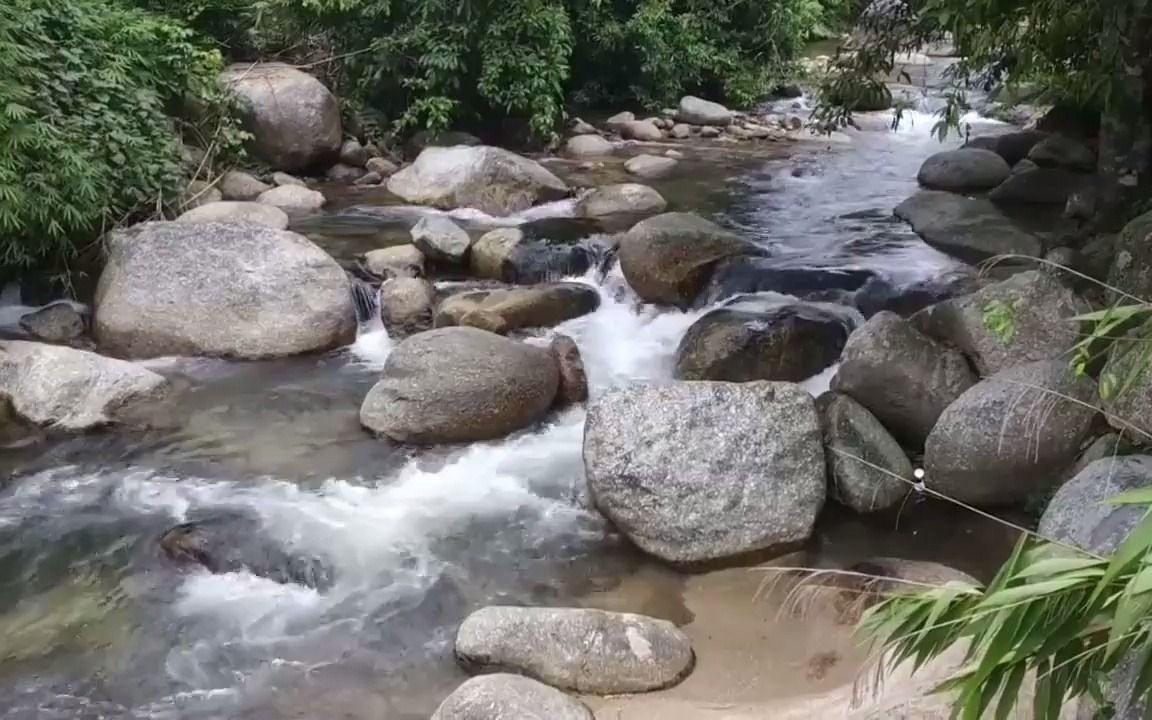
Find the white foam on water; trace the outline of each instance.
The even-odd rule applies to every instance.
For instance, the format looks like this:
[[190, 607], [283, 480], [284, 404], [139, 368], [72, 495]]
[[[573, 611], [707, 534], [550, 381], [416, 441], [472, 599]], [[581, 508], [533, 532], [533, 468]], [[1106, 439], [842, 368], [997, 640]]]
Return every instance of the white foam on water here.
[[308, 616], [325, 607], [325, 600], [316, 590], [298, 585], [280, 583], [244, 572], [214, 574], [204, 571], [191, 573], [180, 588], [174, 609], [178, 614], [191, 617], [210, 616], [219, 623], [220, 632], [234, 635], [238, 634], [246, 640], [282, 637], [290, 622]]

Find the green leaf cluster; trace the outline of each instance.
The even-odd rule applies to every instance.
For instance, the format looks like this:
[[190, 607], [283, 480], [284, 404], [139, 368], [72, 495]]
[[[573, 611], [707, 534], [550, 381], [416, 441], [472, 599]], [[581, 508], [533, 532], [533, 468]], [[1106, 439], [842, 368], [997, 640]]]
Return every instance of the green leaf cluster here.
[[221, 61], [218, 51], [201, 48], [187, 29], [169, 19], [106, 0], [7, 0], [0, 4], [0, 122], [0, 267], [18, 268], [67, 259], [78, 243], [91, 240], [105, 227], [147, 207], [156, 208], [182, 189], [181, 155], [175, 116], [193, 108], [201, 121], [214, 121], [221, 98], [215, 82]]

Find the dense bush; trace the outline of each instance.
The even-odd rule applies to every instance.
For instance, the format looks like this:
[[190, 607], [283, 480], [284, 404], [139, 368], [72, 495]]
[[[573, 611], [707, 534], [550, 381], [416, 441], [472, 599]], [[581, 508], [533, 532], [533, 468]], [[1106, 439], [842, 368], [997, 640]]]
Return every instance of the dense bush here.
[[5, 0], [0, 5], [0, 175], [0, 267], [22, 267], [66, 258], [78, 242], [93, 239], [102, 227], [122, 219], [142, 207], [157, 207], [181, 188], [181, 153], [172, 112], [193, 107], [202, 116], [219, 102], [215, 81], [220, 62], [219, 52], [203, 50], [191, 42], [191, 32], [168, 19], [120, 6], [109, 0]]
[[[660, 107], [691, 91], [746, 104], [783, 77], [804, 42], [836, 19], [849, 0], [740, 0], [719, 3], [711, 0], [422, 0], [262, 0], [247, 12], [252, 29], [246, 40], [266, 43], [264, 55], [289, 50], [284, 38], [295, 36], [303, 48], [326, 45], [338, 71], [332, 77], [342, 97], [405, 127], [477, 126], [493, 119], [516, 118], [528, 121], [537, 135], [546, 135], [557, 126], [567, 105]], [[221, 43], [237, 44], [225, 30], [210, 30]], [[138, 0], [172, 5], [176, 14], [182, 10], [173, 0]], [[218, 13], [198, 11], [197, 18], [218, 17]], [[236, 0], [198, 0], [228, 4]]]

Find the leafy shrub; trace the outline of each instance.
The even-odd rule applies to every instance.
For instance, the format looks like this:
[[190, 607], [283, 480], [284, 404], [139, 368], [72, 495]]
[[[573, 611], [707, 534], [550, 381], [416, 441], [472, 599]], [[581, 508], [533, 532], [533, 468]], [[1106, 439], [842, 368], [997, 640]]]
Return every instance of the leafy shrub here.
[[[325, 44], [339, 62], [332, 80], [353, 106], [378, 112], [401, 128], [442, 129], [454, 124], [475, 127], [496, 118], [526, 119], [537, 136], [547, 136], [558, 124], [568, 103], [602, 107], [623, 104], [657, 108], [691, 92], [748, 104], [791, 71], [789, 65], [807, 39], [837, 19], [848, 0], [736, 0], [720, 3], [709, 0], [506, 0], [498, 4], [478, 0], [259, 0], [248, 12], [256, 28], [249, 36], [266, 37], [265, 56], [286, 50], [280, 38], [293, 35]], [[226, 34], [210, 30], [221, 43], [233, 43]], [[197, 0], [201, 3], [233, 4], [238, 0]], [[169, 4], [173, 0], [137, 0]]]
[[0, 144], [0, 266], [24, 267], [68, 257], [77, 242], [92, 239], [101, 228], [145, 207], [156, 207], [181, 189], [181, 155], [175, 123], [167, 113], [194, 107], [202, 122], [218, 122], [219, 93], [215, 80], [221, 62], [218, 52], [201, 49], [191, 42], [191, 32], [174, 22], [106, 0], [6, 0], [0, 4]]

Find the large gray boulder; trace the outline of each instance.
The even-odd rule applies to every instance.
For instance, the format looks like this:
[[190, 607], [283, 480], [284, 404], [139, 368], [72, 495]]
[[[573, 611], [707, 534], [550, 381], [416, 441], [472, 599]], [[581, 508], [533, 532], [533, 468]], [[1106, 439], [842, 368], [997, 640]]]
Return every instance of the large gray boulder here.
[[832, 392], [823, 394], [817, 401], [824, 437], [829, 475], [830, 497], [861, 514], [884, 510], [899, 505], [909, 493], [913, 467], [903, 449], [873, 414], [850, 397], [841, 393]]
[[245, 127], [252, 135], [252, 148], [254, 153], [274, 168], [290, 172], [301, 171], [329, 163], [337, 158], [341, 149], [342, 131], [340, 109], [336, 98], [318, 79], [282, 63], [233, 64], [222, 73], [221, 79], [226, 88], [238, 97]]
[[591, 402], [586, 422], [583, 453], [589, 491], [596, 506], [640, 549], [672, 563], [698, 563], [787, 548], [808, 538], [826, 495], [826, 477], [820, 429], [813, 400], [801, 387], [786, 383], [677, 382], [661, 386], [633, 386], [611, 389]]
[[462, 665], [475, 669], [499, 669], [517, 671], [558, 688], [593, 694], [636, 693], [666, 688], [681, 681], [692, 669], [694, 656], [689, 639], [673, 623], [639, 615], [590, 609], [542, 608], [491, 606], [477, 611], [465, 619], [457, 634], [455, 652]]
[[169, 386], [165, 378], [136, 364], [67, 347], [22, 341], [0, 341], [0, 398], [5, 398], [18, 415], [37, 425], [57, 427], [68, 430], [84, 430], [107, 424], [132, 420], [134, 412], [147, 404], [162, 400], [168, 394]]
[[581, 702], [547, 685], [523, 676], [509, 673], [497, 673], [475, 677], [466, 681], [444, 700], [432, 715], [432, 720], [593, 720], [593, 715]]
[[279, 207], [257, 202], [221, 201], [201, 205], [180, 215], [175, 221], [187, 223], [209, 223], [213, 222], [230, 223], [253, 223], [279, 230], [287, 229], [289, 222], [288, 215]]
[[738, 255], [759, 253], [758, 248], [719, 226], [693, 213], [664, 213], [640, 222], [628, 231], [620, 241], [619, 256], [620, 267], [628, 283], [641, 299], [648, 302], [687, 307], [692, 303], [706, 282], [713, 267], [719, 260]]
[[[1152, 298], [1152, 212], [1148, 212], [1127, 223], [1116, 239], [1107, 280], [1110, 286], [1130, 296], [1144, 299]], [[1126, 304], [1132, 301], [1115, 293], [1110, 299]]]
[[723, 105], [693, 96], [686, 96], [680, 99], [676, 114], [676, 120], [690, 125], [711, 126], [717, 126], [721, 127], [729, 125], [733, 122], [733, 113]]
[[94, 335], [99, 345], [111, 353], [133, 357], [169, 355], [218, 355], [248, 358], [282, 356], [343, 346], [354, 338], [357, 322], [347, 274], [331, 257], [300, 234], [249, 224], [152, 222], [111, 233], [108, 242], [109, 255], [95, 297]]
[[1015, 254], [1037, 257], [1043, 254], [1043, 245], [1037, 237], [1013, 224], [993, 203], [985, 198], [972, 198], [941, 191], [924, 190], [917, 193], [896, 207], [895, 214], [910, 224], [915, 232], [929, 245], [967, 261], [978, 262], [998, 255]]
[[593, 312], [600, 304], [599, 294], [595, 288], [581, 283], [552, 283], [535, 286], [489, 289], [464, 292], [445, 299], [437, 308], [435, 322], [437, 328], [457, 325], [474, 327], [500, 334], [506, 334], [515, 330], [532, 327], [552, 327], [565, 321]]
[[366, 428], [401, 442], [419, 444], [471, 442], [499, 438], [542, 419], [553, 403], [559, 386], [559, 370], [549, 351], [471, 327], [448, 327], [417, 334], [400, 343], [388, 357], [380, 380], [369, 392], [362, 405], [359, 419]]
[[1008, 178], [989, 193], [988, 198], [996, 203], [1017, 204], [1065, 205], [1071, 196], [1089, 189], [1093, 182], [1093, 176], [1074, 172], [1061, 168], [1032, 167], [1013, 172]]
[[454, 264], [464, 264], [471, 245], [471, 239], [467, 232], [449, 218], [437, 215], [429, 215], [420, 219], [410, 230], [413, 243], [428, 259]]
[[567, 195], [569, 189], [565, 183], [535, 161], [496, 147], [484, 146], [455, 146], [451, 147], [430, 147], [421, 152], [413, 164], [391, 176], [387, 184], [388, 190], [408, 202], [446, 209], [469, 207], [494, 215], [508, 215], [528, 208], [540, 202], [559, 199]]
[[987, 190], [1000, 184], [1009, 176], [1011, 169], [1001, 156], [992, 151], [973, 148], [963, 148], [955, 150], [940, 152], [929, 157], [922, 165], [918, 174], [918, 180], [921, 185], [930, 189], [954, 192], [965, 192]]
[[1055, 483], [1074, 462], [1096, 416], [1096, 383], [1089, 377], [1074, 375], [1066, 359], [1033, 362], [1005, 370], [974, 385], [945, 410], [926, 441], [924, 461], [927, 487], [971, 505], [994, 505], [1020, 502]]
[[840, 365], [831, 383], [832, 389], [847, 394], [873, 413], [898, 439], [914, 448], [921, 447], [944, 410], [974, 384], [977, 378], [960, 352], [922, 334], [904, 319], [891, 312], [880, 312], [851, 334], [843, 352]]
[[667, 202], [657, 191], [645, 185], [633, 183], [624, 183], [599, 187], [584, 195], [579, 201], [576, 208], [576, 214], [581, 217], [595, 218], [616, 215], [652, 215], [664, 212], [667, 207]]
[[769, 308], [722, 308], [706, 314], [692, 325], [681, 340], [676, 355], [675, 378], [685, 380], [707, 380], [741, 382], [764, 380], [799, 382], [815, 375], [837, 361], [854, 325], [853, 318], [838, 307], [811, 303], [795, 303]]
[[1019, 364], [1064, 356], [1079, 339], [1079, 326], [1073, 318], [1089, 309], [1087, 305], [1051, 273], [1036, 270], [1019, 273], [1003, 281], [986, 286], [975, 293], [947, 300], [920, 311], [912, 319], [913, 325], [926, 334], [957, 347], [969, 357], [980, 374], [986, 376]]
[[1058, 489], [1050, 501], [1041, 518], [1038, 530], [1041, 535], [1078, 546], [1094, 553], [1111, 553], [1140, 520], [1146, 511], [1148, 506], [1136, 505], [1117, 505], [1107, 501], [1120, 493], [1152, 486], [1152, 455], [1128, 455], [1120, 457], [1100, 459], [1090, 464]]

